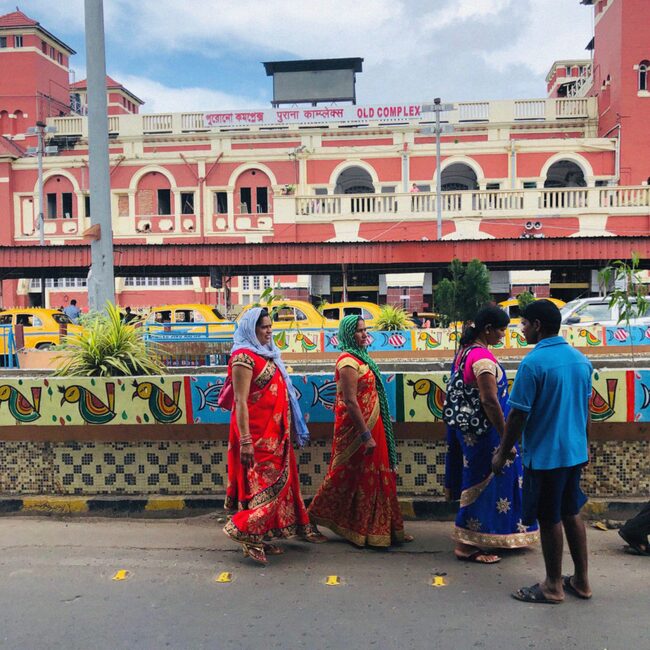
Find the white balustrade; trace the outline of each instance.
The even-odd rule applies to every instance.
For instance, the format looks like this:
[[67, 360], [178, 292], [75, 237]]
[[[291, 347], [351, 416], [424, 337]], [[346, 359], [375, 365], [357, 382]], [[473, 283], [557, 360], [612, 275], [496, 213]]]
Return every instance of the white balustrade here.
[[142, 115], [143, 123], [143, 130], [145, 133], [166, 132], [172, 132], [172, 128], [173, 114], [170, 113], [166, 114], [146, 114]]
[[635, 187], [612, 187], [599, 190], [599, 206], [605, 208], [609, 208], [650, 207], [650, 187], [646, 186], [639, 186]]
[[487, 190], [472, 193], [472, 209], [476, 211], [502, 211], [521, 210], [523, 207], [524, 195], [524, 191], [499, 191]]
[[538, 205], [539, 209], [570, 209], [583, 208], [587, 207], [587, 202], [588, 190], [585, 188], [563, 188], [559, 189], [548, 189], [540, 190], [539, 201]]
[[555, 102], [555, 114], [558, 119], [565, 118], [581, 118], [588, 117], [588, 100], [586, 99], [557, 99]]
[[490, 116], [490, 102], [464, 102], [458, 104], [458, 109], [459, 121], [488, 121]]
[[79, 116], [75, 116], [73, 117], [62, 117], [52, 118], [51, 120], [56, 129], [56, 133], [60, 135], [82, 135], [85, 119], [86, 118]]
[[514, 105], [514, 120], [543, 120], [546, 116], [546, 100], [515, 100]]
[[181, 127], [183, 131], [188, 131], [207, 130], [204, 124], [204, 114], [199, 112], [192, 113], [182, 113], [181, 118]]

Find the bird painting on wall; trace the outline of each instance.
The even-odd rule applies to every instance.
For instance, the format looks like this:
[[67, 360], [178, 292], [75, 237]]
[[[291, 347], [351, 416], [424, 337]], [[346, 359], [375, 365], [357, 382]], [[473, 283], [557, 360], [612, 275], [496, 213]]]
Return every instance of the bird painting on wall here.
[[115, 405], [115, 385], [112, 381], [105, 384], [106, 398], [106, 402], [103, 401], [89, 389], [81, 385], [59, 386], [58, 389], [62, 394], [61, 405], [66, 403], [78, 405], [79, 414], [86, 423], [96, 425], [106, 424], [114, 419], [116, 414], [114, 409]]
[[172, 384], [172, 397], [163, 391], [161, 387], [150, 381], [143, 381], [139, 383], [135, 379], [132, 384], [135, 389], [132, 397], [139, 398], [148, 402], [149, 409], [154, 418], [158, 423], [165, 424], [170, 424], [175, 422], [181, 417], [183, 412], [179, 405], [181, 392], [182, 381], [174, 381]]
[[41, 418], [40, 411], [41, 387], [31, 387], [32, 398], [31, 402], [17, 389], [13, 386], [5, 384], [0, 386], [0, 403], [7, 402], [10, 413], [17, 423], [29, 423]]

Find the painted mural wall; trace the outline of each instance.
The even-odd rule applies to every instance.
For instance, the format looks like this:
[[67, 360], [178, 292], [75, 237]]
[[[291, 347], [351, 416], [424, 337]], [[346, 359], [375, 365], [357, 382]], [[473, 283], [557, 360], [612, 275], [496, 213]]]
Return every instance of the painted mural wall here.
[[[188, 375], [139, 378], [8, 378], [0, 380], [0, 426], [30, 425], [47, 426], [87, 425], [228, 424], [231, 413], [218, 407], [217, 402], [225, 377], [221, 375]], [[592, 418], [597, 422], [650, 422], [650, 369], [635, 370], [598, 370], [594, 372], [591, 402]], [[391, 412], [397, 422], [431, 422], [440, 421], [448, 376], [446, 372], [398, 373], [384, 375]], [[299, 400], [308, 422], [332, 422], [336, 390], [333, 374], [292, 374], [292, 382], [298, 392]]]

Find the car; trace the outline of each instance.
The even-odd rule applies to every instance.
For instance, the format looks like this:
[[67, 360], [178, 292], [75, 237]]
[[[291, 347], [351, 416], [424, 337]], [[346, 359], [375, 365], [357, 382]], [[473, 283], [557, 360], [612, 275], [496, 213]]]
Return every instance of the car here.
[[[334, 328], [338, 327], [338, 321], [328, 319], [322, 314], [310, 303], [306, 301], [291, 299], [278, 299], [273, 301], [270, 305], [261, 305], [268, 308], [273, 322], [273, 329], [296, 329], [301, 328], [305, 329], [316, 328]], [[237, 318], [237, 323], [247, 311], [256, 305], [251, 304], [244, 307]]]
[[154, 332], [158, 331], [157, 325], [169, 325], [168, 329], [170, 334], [217, 334], [234, 332], [234, 324], [226, 319], [218, 308], [203, 304], [177, 304], [165, 305], [152, 309], [145, 321], [145, 326], [148, 331]]
[[69, 317], [59, 310], [42, 308], [15, 308], [0, 311], [0, 325], [12, 325], [14, 329], [14, 336], [16, 331], [16, 325], [23, 325], [24, 343], [24, 348], [47, 349], [62, 342], [60, 332], [61, 326], [65, 326], [68, 335], [80, 333], [83, 329], [80, 325], [73, 324]]
[[[382, 309], [381, 307], [373, 303], [362, 301], [346, 301], [348, 302], [330, 303], [323, 306], [321, 310], [324, 317], [332, 321], [336, 321], [336, 328], [341, 320], [345, 316], [353, 314], [362, 316], [367, 326], [372, 328], [376, 319], [380, 316]], [[412, 328], [416, 325], [409, 318], [406, 328]]]
[[[620, 311], [618, 305], [609, 306], [609, 297], [591, 297], [574, 300], [566, 304], [561, 310], [563, 325], [573, 325], [577, 324], [584, 325], [618, 326], [619, 322]], [[629, 325], [641, 325], [646, 326], [650, 325], [650, 309], [645, 314], [638, 318], [631, 319]]]
[[[520, 311], [518, 301], [516, 298], [511, 298], [498, 303], [498, 306], [508, 313], [510, 320], [510, 325], [517, 325], [520, 321]], [[560, 309], [562, 309], [566, 303], [561, 300], [553, 298], [543, 298], [550, 301], [556, 305]]]

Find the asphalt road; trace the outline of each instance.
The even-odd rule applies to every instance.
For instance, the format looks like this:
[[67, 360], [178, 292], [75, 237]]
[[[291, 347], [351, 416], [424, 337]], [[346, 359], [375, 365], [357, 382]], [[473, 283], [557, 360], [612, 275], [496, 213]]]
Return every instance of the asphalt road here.
[[[586, 602], [567, 596], [563, 605], [527, 605], [513, 600], [509, 594], [518, 587], [535, 583], [543, 574], [540, 548], [509, 553], [499, 565], [483, 566], [458, 562], [452, 557], [448, 522], [410, 522], [407, 529], [416, 536], [416, 542], [391, 551], [359, 550], [339, 540], [317, 546], [295, 541], [285, 543], [286, 555], [271, 558], [269, 567], [254, 566], [221, 532], [216, 516], [177, 520], [75, 519], [0, 517], [0, 648], [22, 649], [51, 648], [81, 649], [126, 648], [342, 648], [539, 649], [650, 650], [650, 558], [625, 555], [616, 532], [589, 531], [594, 598]], [[341, 585], [326, 586], [327, 576], [340, 576]], [[112, 580], [118, 570], [128, 571], [125, 581]], [[226, 571], [233, 580], [221, 583], [214, 579]], [[443, 586], [431, 586], [437, 573]]]

